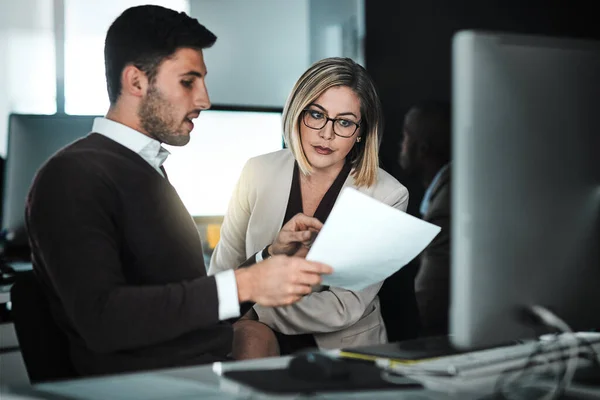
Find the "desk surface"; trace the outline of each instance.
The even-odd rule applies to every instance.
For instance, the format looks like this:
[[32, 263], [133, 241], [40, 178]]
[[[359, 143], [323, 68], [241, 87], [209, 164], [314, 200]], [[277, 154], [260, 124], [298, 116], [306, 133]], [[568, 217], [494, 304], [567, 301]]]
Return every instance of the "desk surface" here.
[[[297, 395], [277, 396], [261, 393], [226, 378], [220, 376], [220, 372], [235, 369], [285, 368], [289, 361], [290, 357], [280, 357], [267, 359], [224, 363], [195, 367], [171, 369], [152, 372], [40, 384], [36, 385], [31, 388], [4, 388], [4, 395], [10, 395], [12, 399], [47, 399], [124, 400], [143, 399], [148, 400], [169, 399], [173, 400], [186, 399], [246, 399], [250, 398], [287, 399], [299, 397]], [[437, 391], [420, 389], [403, 389], [394, 391], [347, 392], [325, 393], [310, 397], [329, 399], [406, 399], [417, 400], [440, 399], [469, 399], [469, 397], [448, 394]]]
[[[31, 399], [132, 400], [136, 399], [155, 400], [168, 398], [173, 400], [186, 399], [247, 399], [251, 398], [286, 399], [304, 397], [299, 395], [275, 396], [259, 392], [221, 376], [221, 372], [236, 369], [251, 369], [284, 368], [289, 362], [290, 356], [257, 360], [223, 363], [194, 367], [172, 369], [150, 372], [40, 384], [27, 388], [0, 388], [2, 399]], [[397, 400], [462, 399], [481, 399], [482, 393], [458, 388], [450, 383], [446, 386], [438, 380], [434, 386], [427, 389], [408, 389], [353, 392], [321, 393], [310, 397], [325, 399], [393, 399]], [[571, 393], [578, 396], [568, 398], [579, 398], [583, 399], [600, 398], [600, 389], [574, 388]]]

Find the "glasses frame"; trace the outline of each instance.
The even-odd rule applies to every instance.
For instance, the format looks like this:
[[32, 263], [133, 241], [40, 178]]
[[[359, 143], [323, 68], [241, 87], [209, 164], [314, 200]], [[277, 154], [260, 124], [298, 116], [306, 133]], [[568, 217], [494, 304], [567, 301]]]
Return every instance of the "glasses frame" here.
[[[317, 130], [321, 130], [326, 126], [329, 121], [332, 121], [332, 130], [335, 135], [344, 138], [351, 138], [361, 126], [360, 121], [357, 123], [344, 118], [329, 118], [327, 114], [323, 111], [307, 108], [302, 110], [302, 114], [301, 118], [304, 125], [310, 129]], [[318, 112], [323, 114], [325, 118], [324, 124], [319, 128], [315, 128], [308, 125], [305, 121], [305, 115], [310, 112]], [[335, 122], [339, 120], [343, 120], [351, 123], [355, 125], [355, 128], [351, 135], [347, 136], [342, 135], [338, 134], [335, 130]]]

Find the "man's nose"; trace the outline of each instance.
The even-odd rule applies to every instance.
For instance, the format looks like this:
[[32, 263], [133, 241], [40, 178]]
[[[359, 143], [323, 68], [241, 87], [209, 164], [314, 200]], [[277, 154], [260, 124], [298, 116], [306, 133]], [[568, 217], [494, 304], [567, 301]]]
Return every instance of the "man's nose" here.
[[194, 100], [194, 104], [195, 108], [203, 110], [209, 109], [211, 106], [211, 104], [207, 88], [203, 79], [200, 85], [198, 85], [199, 88], [195, 96]]

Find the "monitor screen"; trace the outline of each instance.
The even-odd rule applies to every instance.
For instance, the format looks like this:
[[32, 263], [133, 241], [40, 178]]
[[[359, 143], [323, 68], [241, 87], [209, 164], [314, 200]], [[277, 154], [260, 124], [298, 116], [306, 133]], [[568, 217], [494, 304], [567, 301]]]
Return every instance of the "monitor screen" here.
[[282, 111], [274, 109], [236, 109], [224, 110], [212, 109], [207, 111], [203, 111], [195, 122], [189, 143], [180, 147], [162, 145], [172, 153], [164, 163], [170, 182], [175, 187], [191, 215], [195, 217], [216, 216], [223, 216], [226, 212], [229, 200], [244, 165], [249, 158], [283, 148], [282, 121]]
[[463, 31], [455, 35], [453, 42], [453, 161], [450, 330], [455, 344], [461, 347], [481, 347], [534, 336], [534, 330], [521, 317], [523, 311], [535, 305], [551, 311], [574, 329], [583, 330], [600, 327], [600, 158], [600, 43], [581, 40], [484, 32]]
[[4, 183], [2, 206], [2, 229], [6, 241], [5, 248], [7, 256], [14, 254], [16, 258], [29, 257], [24, 222], [25, 199], [34, 176], [37, 170], [50, 156], [63, 147], [73, 141], [88, 134], [91, 129], [94, 116], [42, 115], [10, 114], [9, 119], [8, 140], [4, 178]]
[[[195, 123], [190, 142], [184, 147], [162, 145], [172, 153], [164, 164], [170, 181], [176, 189], [193, 217], [211, 217], [224, 215], [232, 191], [245, 162], [251, 157], [283, 148], [281, 117], [282, 109], [218, 108], [202, 111]], [[12, 114], [9, 118], [9, 132], [5, 170], [2, 212], [2, 227], [5, 239], [5, 252], [9, 257], [28, 258], [29, 254], [24, 223], [25, 198], [37, 169], [54, 153], [71, 142], [88, 134], [92, 130], [94, 116], [48, 115], [30, 115]]]

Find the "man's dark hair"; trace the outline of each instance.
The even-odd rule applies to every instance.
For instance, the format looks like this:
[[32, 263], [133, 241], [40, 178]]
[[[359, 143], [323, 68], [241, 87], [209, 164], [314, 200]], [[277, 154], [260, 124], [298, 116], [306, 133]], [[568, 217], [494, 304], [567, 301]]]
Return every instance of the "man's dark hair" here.
[[192, 48], [200, 50], [211, 47], [217, 39], [215, 35], [195, 19], [190, 17], [185, 13], [154, 5], [144, 5], [127, 9], [112, 23], [107, 33], [104, 51], [106, 76], [108, 93], [111, 104], [116, 102], [121, 92], [121, 75], [124, 68], [131, 63], [146, 74], [150, 82], [154, 82], [160, 63], [170, 57], [180, 48]]
[[451, 123], [451, 117], [452, 115], [450, 102], [438, 100], [426, 100], [418, 103], [413, 106], [410, 111], [413, 115], [411, 119], [410, 129], [417, 139], [427, 144], [431, 155], [441, 162], [448, 162], [451, 157]]

